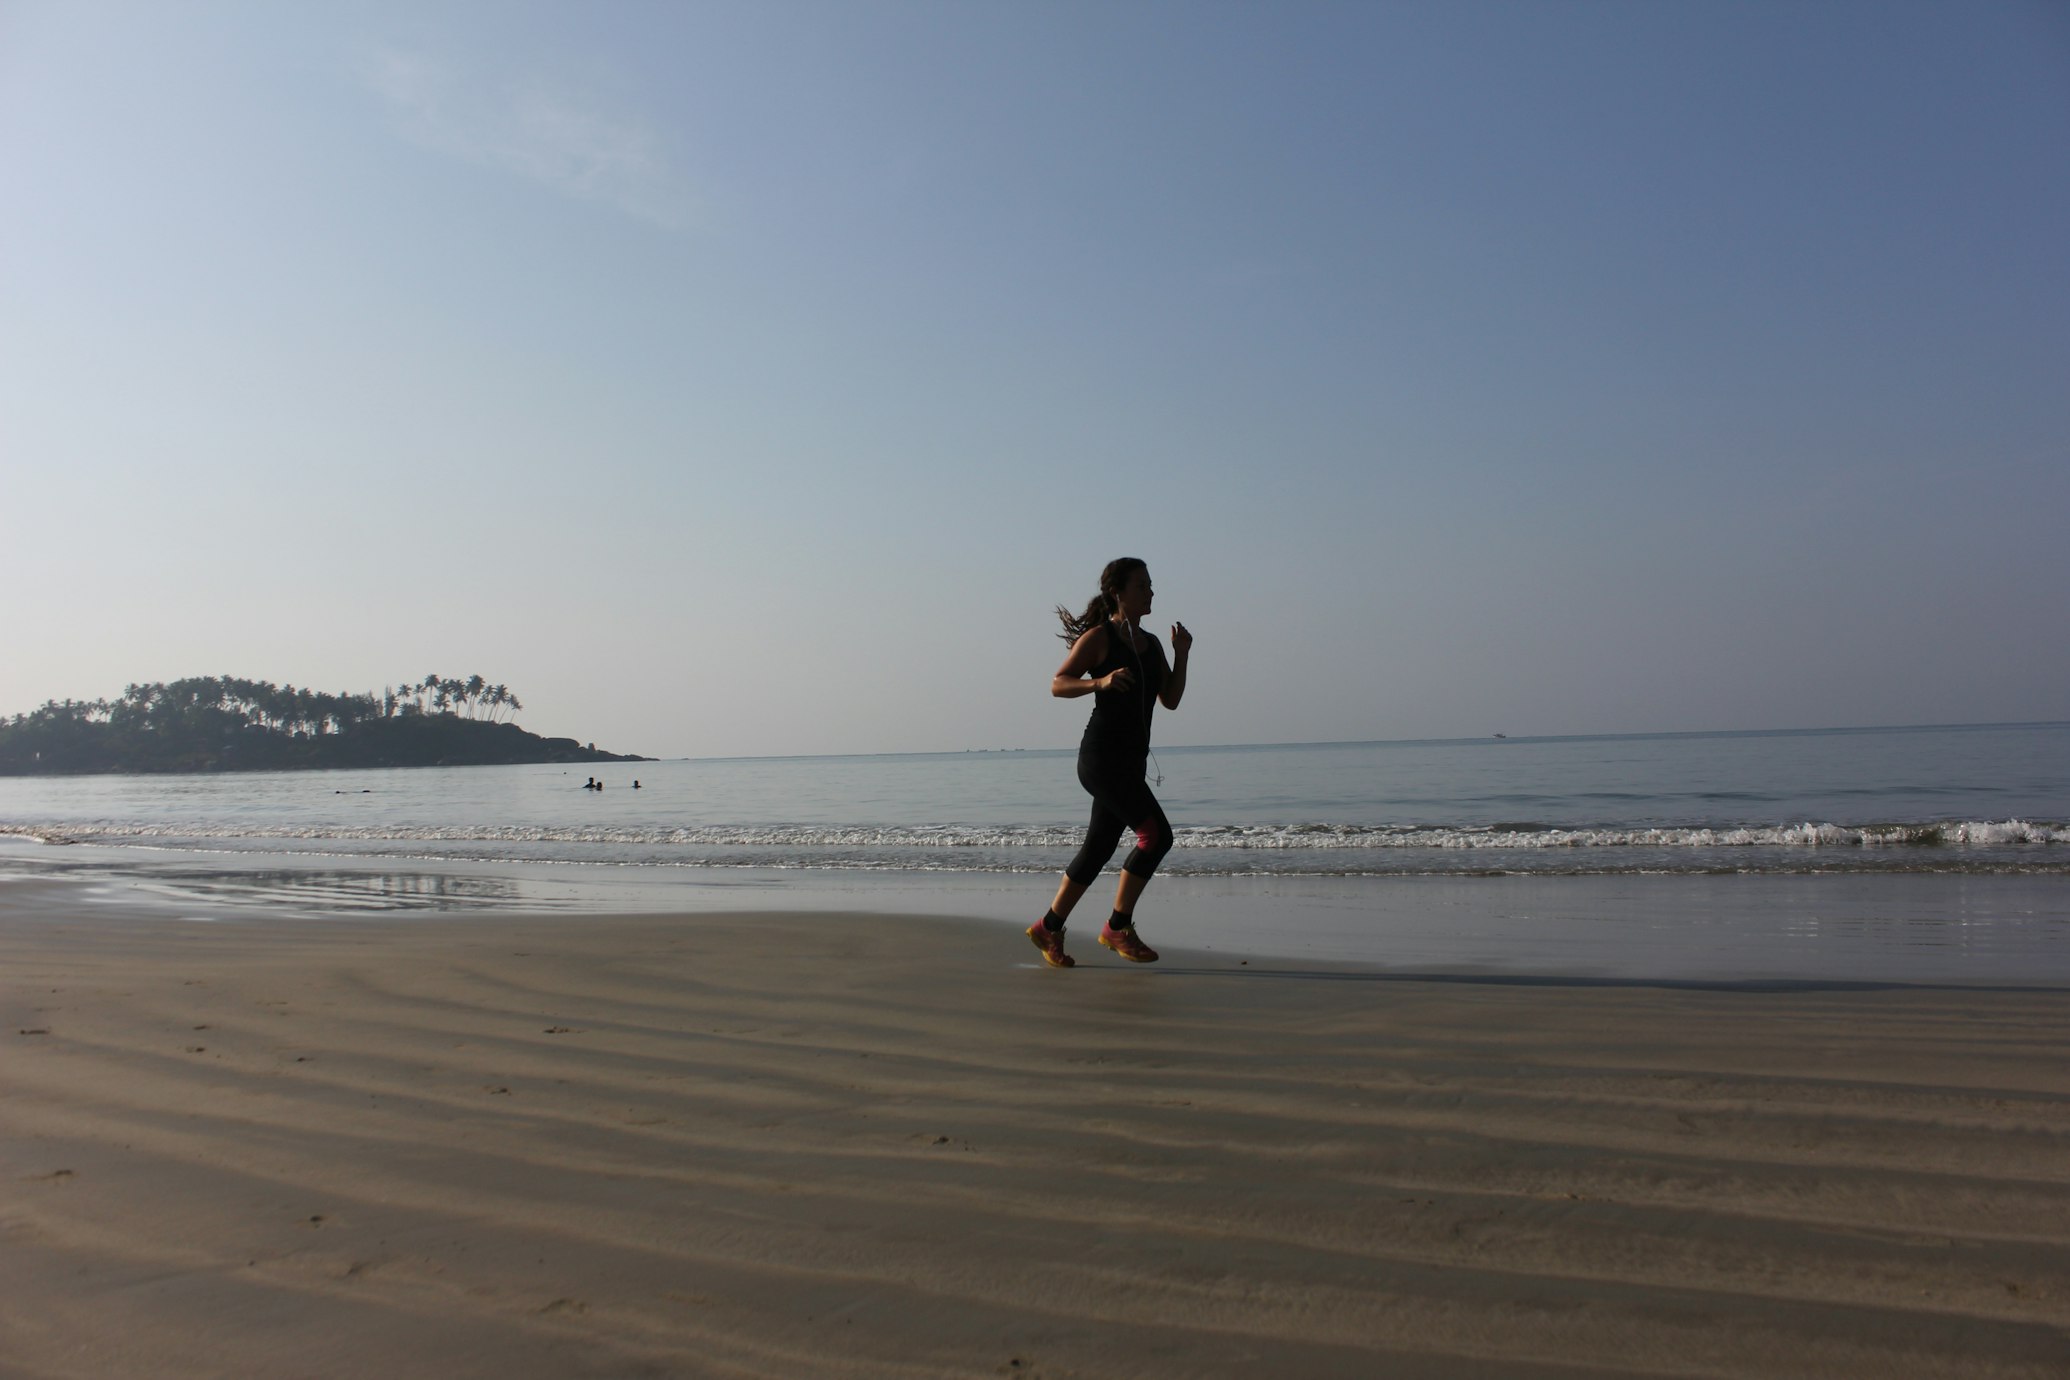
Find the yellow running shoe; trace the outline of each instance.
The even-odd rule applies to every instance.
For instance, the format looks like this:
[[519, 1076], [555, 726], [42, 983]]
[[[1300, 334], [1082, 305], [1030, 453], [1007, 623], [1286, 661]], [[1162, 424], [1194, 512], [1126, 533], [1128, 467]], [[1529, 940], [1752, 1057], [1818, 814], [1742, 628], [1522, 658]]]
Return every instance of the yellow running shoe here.
[[1043, 921], [1039, 919], [1024, 932], [1030, 940], [1042, 953], [1045, 960], [1050, 966], [1064, 968], [1075, 966], [1075, 960], [1064, 951], [1062, 930], [1050, 931]]
[[1132, 927], [1118, 930], [1104, 925], [1099, 935], [1099, 943], [1129, 961], [1139, 963], [1150, 963], [1158, 961], [1159, 955], [1140, 940]]

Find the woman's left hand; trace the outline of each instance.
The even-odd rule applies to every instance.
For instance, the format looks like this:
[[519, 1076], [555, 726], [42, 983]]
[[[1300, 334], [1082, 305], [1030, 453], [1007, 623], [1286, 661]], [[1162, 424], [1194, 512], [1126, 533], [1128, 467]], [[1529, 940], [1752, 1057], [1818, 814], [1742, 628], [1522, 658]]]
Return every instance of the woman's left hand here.
[[1178, 654], [1184, 654], [1189, 651], [1193, 641], [1192, 634], [1186, 629], [1184, 624], [1175, 622], [1171, 628], [1171, 640], [1174, 651]]

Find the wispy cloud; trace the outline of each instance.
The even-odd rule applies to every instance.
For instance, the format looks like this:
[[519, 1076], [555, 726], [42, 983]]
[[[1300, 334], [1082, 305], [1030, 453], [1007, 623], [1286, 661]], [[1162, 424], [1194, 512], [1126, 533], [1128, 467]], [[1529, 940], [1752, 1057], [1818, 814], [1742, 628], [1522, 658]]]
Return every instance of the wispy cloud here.
[[387, 107], [399, 133], [420, 146], [483, 165], [501, 168], [568, 196], [599, 203], [670, 229], [684, 229], [695, 219], [696, 203], [686, 182], [671, 165], [658, 135], [644, 122], [603, 113], [553, 93], [506, 84], [492, 84], [420, 54], [385, 49], [361, 65], [366, 83]]

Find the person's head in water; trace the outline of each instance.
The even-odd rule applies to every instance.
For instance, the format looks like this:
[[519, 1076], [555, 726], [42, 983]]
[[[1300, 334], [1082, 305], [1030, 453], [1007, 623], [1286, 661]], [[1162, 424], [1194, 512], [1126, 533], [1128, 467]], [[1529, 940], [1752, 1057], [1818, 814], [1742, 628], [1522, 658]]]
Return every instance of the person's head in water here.
[[1056, 611], [1063, 628], [1060, 636], [1069, 643], [1110, 617], [1125, 615], [1133, 621], [1147, 615], [1151, 608], [1153, 591], [1146, 563], [1141, 558], [1123, 557], [1109, 562], [1101, 572], [1098, 593], [1086, 606], [1082, 613], [1074, 617], [1066, 606], [1058, 605]]

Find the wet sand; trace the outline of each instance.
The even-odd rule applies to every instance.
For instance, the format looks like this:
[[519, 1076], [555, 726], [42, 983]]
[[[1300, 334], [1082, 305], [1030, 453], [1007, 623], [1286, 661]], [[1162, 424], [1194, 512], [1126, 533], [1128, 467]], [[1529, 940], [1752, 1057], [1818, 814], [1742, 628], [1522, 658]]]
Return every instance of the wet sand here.
[[1389, 973], [1172, 951], [1153, 968], [1124, 966], [1074, 930], [1075, 971], [1048, 971], [1013, 930], [990, 922], [787, 914], [186, 923], [103, 908], [82, 919], [59, 887], [26, 883], [0, 893], [0, 1371], [15, 1376], [1506, 1376], [2063, 1376], [2070, 1364], [2070, 991], [1622, 983]]

